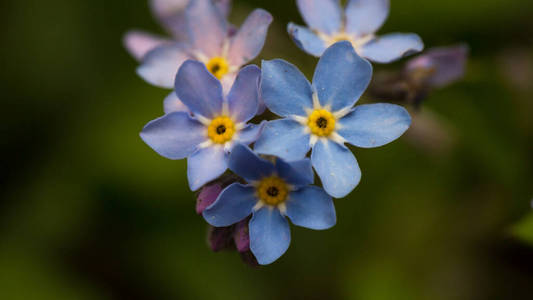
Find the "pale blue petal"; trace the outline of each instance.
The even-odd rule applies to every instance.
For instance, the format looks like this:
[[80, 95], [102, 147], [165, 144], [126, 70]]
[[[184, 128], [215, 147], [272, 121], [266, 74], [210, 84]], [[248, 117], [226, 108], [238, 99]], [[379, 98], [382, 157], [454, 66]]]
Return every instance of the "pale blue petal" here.
[[301, 72], [293, 65], [283, 60], [277, 59], [269, 61], [262, 61], [261, 94], [263, 99], [267, 107], [273, 112], [278, 115], [283, 116], [295, 115], [306, 116], [305, 108], [312, 108], [312, 88], [309, 82]]
[[221, 56], [223, 45], [228, 35], [228, 25], [223, 15], [215, 5], [214, 5], [212, 0], [195, 0], [190, 2], [186, 9], [186, 22], [189, 34], [189, 38], [195, 50], [199, 50], [205, 55], [209, 57]]
[[306, 158], [298, 161], [286, 162], [281, 159], [277, 159], [275, 164], [276, 170], [278, 175], [291, 185], [298, 186], [304, 186], [308, 185], [313, 184], [314, 180], [314, 174], [312, 168], [311, 159]]
[[310, 229], [321, 230], [327, 229], [333, 227], [336, 223], [336, 214], [334, 205], [331, 197], [321, 188], [314, 186], [308, 186], [290, 193], [289, 198], [286, 202], [286, 214], [293, 224]]
[[124, 35], [123, 42], [125, 47], [132, 56], [138, 60], [142, 60], [143, 57], [150, 51], [162, 45], [171, 43], [170, 41], [162, 37], [141, 31], [129, 31]]
[[226, 227], [241, 221], [252, 213], [252, 209], [257, 202], [255, 195], [255, 190], [253, 187], [247, 186], [237, 183], [233, 183], [222, 191], [215, 202], [206, 208], [202, 213], [205, 220], [211, 225], [217, 227]]
[[189, 60], [184, 63], [177, 74], [175, 84], [175, 90], [179, 98], [189, 109], [192, 113], [201, 115], [207, 118], [212, 118], [218, 115], [222, 110], [223, 96], [222, 87], [220, 83], [207, 69], [203, 63], [196, 61]]
[[361, 172], [357, 162], [354, 156], [348, 148], [328, 140], [323, 142], [319, 141], [313, 148], [311, 157], [313, 166], [321, 180], [324, 188], [328, 194], [336, 198], [342, 198], [349, 194], [357, 185], [361, 178]]
[[390, 0], [349, 0], [345, 10], [346, 20], [346, 32], [361, 36], [375, 33], [384, 23], [388, 16], [390, 8]]
[[232, 0], [214, 0], [214, 3], [215, 5], [222, 14], [226, 18], [229, 14], [231, 10]]
[[263, 121], [259, 124], [249, 124], [239, 132], [237, 138], [236, 138], [239, 143], [246, 145], [248, 145], [254, 142], [259, 138], [262, 133], [267, 122], [268, 121]]
[[295, 121], [287, 119], [281, 119], [268, 122], [265, 127], [262, 134], [259, 139], [255, 144], [254, 149], [257, 153], [269, 155], [277, 156], [287, 161], [301, 160], [305, 157], [310, 148], [310, 135], [304, 132], [304, 127], [299, 123]]
[[200, 149], [190, 156], [188, 157], [187, 164], [187, 171], [189, 186], [192, 191], [195, 191], [207, 183], [217, 178], [227, 170], [228, 164], [228, 156], [225, 152], [224, 147], [216, 145], [218, 146], [212, 146]]
[[144, 128], [140, 134], [143, 141], [161, 155], [170, 159], [182, 159], [190, 155], [196, 151], [198, 145], [206, 140], [205, 131], [205, 126], [199, 122], [191, 118], [188, 113], [182, 112], [174, 112], [149, 122]]
[[175, 78], [179, 68], [185, 60], [189, 59], [190, 57], [184, 45], [175, 42], [174, 44], [162, 45], [148, 52], [143, 58], [142, 63], [137, 69], [138, 75], [151, 84], [165, 88], [172, 88], [174, 83]]
[[229, 112], [235, 122], [246, 122], [253, 118], [258, 111], [259, 93], [259, 83], [261, 71], [256, 65], [249, 65], [240, 70], [230, 91], [227, 98], [229, 107]]
[[289, 23], [287, 28], [288, 32], [292, 39], [299, 48], [307, 53], [317, 57], [320, 57], [327, 48], [325, 41], [319, 37], [312, 31], [304, 27]]
[[382, 36], [375, 39], [362, 46], [360, 49], [360, 55], [372, 61], [379, 63], [389, 63], [409, 55], [422, 51], [424, 47], [424, 45], [420, 37], [415, 34], [394, 33]]
[[316, 68], [313, 80], [313, 84], [317, 89], [319, 101], [323, 106], [327, 105], [331, 106], [331, 111], [337, 111], [352, 106], [357, 101], [367, 88], [372, 76], [372, 67], [370, 63], [357, 55], [350, 42], [344, 41], [335, 44], [326, 50], [320, 59]]
[[284, 254], [289, 247], [291, 238], [289, 225], [287, 219], [280, 214], [279, 210], [268, 207], [264, 207], [259, 210], [254, 212], [252, 218], [249, 223], [250, 239], [250, 248], [260, 265], [265, 265], [272, 263]]
[[273, 19], [270, 13], [262, 9], [256, 9], [250, 14], [236, 34], [231, 38], [228, 54], [228, 59], [231, 64], [235, 66], [241, 66], [256, 58], [263, 48], [267, 34], [268, 29]]
[[339, 0], [297, 0], [297, 4], [300, 12], [305, 22], [311, 29], [328, 34], [333, 34], [340, 31], [342, 24], [342, 15]]
[[173, 91], [164, 99], [164, 103], [163, 103], [165, 115], [173, 112], [180, 112], [178, 111], [185, 112], [189, 112], [188, 108], [179, 99], [174, 91]]
[[233, 149], [230, 156], [229, 163], [229, 167], [234, 173], [248, 181], [256, 181], [264, 177], [271, 176], [274, 172], [274, 168], [273, 164], [268, 161], [263, 159], [258, 156], [247, 147], [240, 144], [237, 144]]
[[379, 103], [356, 106], [354, 110], [338, 121], [341, 128], [337, 131], [342, 137], [346, 139], [349, 143], [359, 147], [368, 148], [378, 147], [391, 142], [400, 137], [409, 127], [411, 123], [411, 119], [406, 109], [398, 105], [392, 104]]
[[164, 27], [171, 33], [179, 40], [183, 40], [187, 39], [188, 34], [186, 30], [185, 21], [185, 9], [189, 1], [190, 0], [151, 0], [150, 3], [151, 8], [156, 18], [161, 24]]

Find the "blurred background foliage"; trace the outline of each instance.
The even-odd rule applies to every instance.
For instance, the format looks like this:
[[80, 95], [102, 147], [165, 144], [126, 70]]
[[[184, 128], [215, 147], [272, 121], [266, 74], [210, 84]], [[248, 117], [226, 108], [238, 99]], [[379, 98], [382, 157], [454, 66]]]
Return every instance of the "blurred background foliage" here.
[[[0, 221], [0, 299], [357, 299], [366, 300], [531, 299], [533, 276], [533, 217], [530, 204], [533, 194], [533, 10], [531, 0], [392, 0], [392, 13], [382, 32], [419, 32], [428, 48], [466, 42], [471, 48], [467, 75], [463, 81], [433, 93], [418, 112], [413, 111], [415, 125], [426, 134], [411, 132], [391, 145], [373, 150], [354, 149], [364, 174], [360, 186], [347, 198], [336, 201], [338, 224], [331, 230], [319, 232], [293, 227], [293, 242], [288, 252], [274, 265], [257, 269], [242, 264], [236, 252], [212, 253], [206, 245], [206, 223], [194, 213], [194, 194], [187, 190], [185, 161], [171, 161], [160, 157], [137, 137], [144, 124], [162, 114], [162, 100], [168, 92], [148, 85], [135, 75], [136, 63], [121, 46], [122, 36], [130, 27], [162, 32], [150, 14], [146, 0], [83, 1], [61, 0], [7, 0], [0, 4], [4, 17], [0, 19], [3, 43], [0, 49], [2, 95]], [[254, 7], [264, 7], [275, 16], [261, 59], [284, 58], [298, 65], [310, 77], [317, 60], [296, 49], [284, 30], [289, 21], [303, 23], [292, 0], [235, 0], [231, 20], [239, 24]], [[376, 71], [399, 68], [403, 62], [390, 66], [375, 66]]]

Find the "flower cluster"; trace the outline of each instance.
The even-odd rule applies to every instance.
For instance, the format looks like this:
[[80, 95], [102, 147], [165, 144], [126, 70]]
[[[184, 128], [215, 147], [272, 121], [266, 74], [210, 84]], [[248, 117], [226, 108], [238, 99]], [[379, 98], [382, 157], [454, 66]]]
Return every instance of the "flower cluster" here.
[[[187, 174], [190, 190], [201, 190], [197, 211], [215, 229], [211, 239], [214, 251], [233, 243], [240, 252], [250, 251], [259, 264], [270, 264], [285, 253], [291, 241], [289, 221], [294, 225], [316, 230], [329, 229], [337, 223], [333, 198], [344, 198], [358, 185], [361, 178], [361, 170], [349, 145], [365, 148], [380, 147], [397, 139], [410, 127], [411, 119], [406, 109], [394, 104], [379, 103], [354, 106], [371, 82], [373, 70], [370, 62], [387, 63], [423, 49], [422, 41], [416, 34], [391, 34], [380, 37], [374, 35], [389, 14], [389, 0], [349, 0], [343, 12], [338, 0], [297, 0], [296, 3], [309, 29], [290, 23], [287, 30], [297, 46], [309, 54], [320, 57], [311, 82], [292, 64], [282, 59], [264, 60], [260, 68], [254, 65], [246, 65], [261, 52], [273, 16], [261, 9], [254, 10], [238, 30], [226, 20], [230, 5], [230, 0], [151, 0], [153, 11], [174, 38], [168, 39], [137, 31], [129, 32], [125, 38], [126, 48], [141, 62], [136, 72], [148, 82], [159, 87], [174, 89], [164, 102], [165, 115], [146, 124], [140, 135], [145, 143], [162, 156], [172, 160], [187, 159]], [[280, 118], [273, 120], [263, 120], [265, 107]], [[315, 183], [315, 172], [321, 181]]]

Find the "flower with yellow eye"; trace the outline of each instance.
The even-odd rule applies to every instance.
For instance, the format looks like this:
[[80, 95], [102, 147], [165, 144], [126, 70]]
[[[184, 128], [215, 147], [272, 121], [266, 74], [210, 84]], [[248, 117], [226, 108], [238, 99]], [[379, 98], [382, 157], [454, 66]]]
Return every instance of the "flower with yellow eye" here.
[[188, 158], [188, 178], [190, 188], [194, 191], [210, 181], [214, 180], [226, 171], [228, 155], [236, 143], [249, 144], [255, 141], [261, 132], [263, 125], [246, 124], [256, 115], [258, 107], [260, 70], [257, 66], [250, 65], [244, 68], [238, 73], [236, 81], [225, 98], [220, 81], [207, 70], [204, 64], [192, 60], [184, 63], [176, 77], [175, 88], [177, 94], [191, 113], [183, 112], [172, 112], [147, 124], [140, 134], [142, 139], [159, 154], [170, 159], [179, 159]]
[[239, 144], [234, 147], [229, 159], [229, 168], [247, 182], [246, 184], [234, 183], [224, 189], [218, 196], [214, 203], [208, 206], [202, 213], [206, 221], [214, 227], [226, 227], [246, 219], [251, 213], [252, 217], [248, 223], [249, 233], [250, 249], [260, 264], [264, 265], [272, 263], [285, 253], [289, 246], [291, 238], [287, 217], [295, 225], [316, 230], [322, 230], [330, 228], [336, 224], [336, 214], [332, 199], [323, 189], [312, 185], [314, 181], [314, 176], [309, 158], [289, 163], [277, 158], [273, 162], [260, 158], [247, 147]]
[[[272, 16], [265, 10], [257, 9], [252, 12], [237, 31], [227, 21], [225, 16], [221, 11], [227, 1], [201, 0], [190, 0], [187, 5], [180, 20], [187, 36], [179, 41], [167, 42], [161, 44], [143, 55], [137, 73], [145, 80], [154, 85], [165, 88], [174, 88], [174, 80], [181, 65], [188, 60], [196, 60], [202, 62], [213, 75], [221, 81], [224, 91], [228, 92], [232, 85], [240, 68], [255, 58], [263, 48], [268, 28], [272, 20]], [[173, 92], [165, 102], [165, 112], [184, 111], [184, 106], [179, 104], [179, 98]]]
[[261, 136], [256, 143], [254, 149], [261, 154], [277, 156], [288, 161], [303, 159], [312, 148], [311, 158], [312, 164], [321, 180], [325, 190], [331, 195], [338, 198], [344, 197], [356, 187], [361, 177], [361, 172], [353, 153], [343, 144], [348, 143], [357, 146], [367, 148], [382, 146], [398, 138], [408, 129], [411, 119], [406, 110], [398, 105], [379, 103], [352, 107], [368, 86], [372, 73], [372, 68], [369, 62], [358, 56], [349, 42], [344, 41], [335, 44], [326, 50], [320, 59], [316, 68], [312, 86], [296, 67], [283, 60], [263, 61], [262, 69], [261, 93], [267, 107], [274, 113], [285, 118], [268, 122]]
[[327, 48], [336, 43], [342, 41], [349, 41], [360, 56], [378, 63], [388, 63], [414, 53], [422, 51], [424, 46], [420, 37], [415, 34], [394, 33], [378, 37], [374, 34], [385, 21], [389, 13], [390, 5], [389, 0], [349, 0], [343, 13], [339, 0], [297, 0], [298, 8], [309, 28], [296, 25], [291, 22], [288, 26], [288, 32], [299, 48], [312, 55], [320, 57]]

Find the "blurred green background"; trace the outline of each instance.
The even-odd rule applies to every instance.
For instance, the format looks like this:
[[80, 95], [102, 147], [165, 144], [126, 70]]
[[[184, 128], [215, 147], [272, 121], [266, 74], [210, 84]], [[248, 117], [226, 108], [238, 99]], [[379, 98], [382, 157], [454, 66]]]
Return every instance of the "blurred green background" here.
[[[60, 0], [10, 0], [0, 3], [2, 45], [0, 49], [2, 94], [0, 221], [0, 299], [355, 299], [366, 300], [531, 299], [533, 288], [533, 219], [530, 202], [533, 197], [533, 12], [531, 0], [392, 0], [392, 13], [382, 32], [402, 31], [420, 33], [428, 48], [465, 42], [472, 49], [465, 80], [433, 94], [414, 117], [413, 127], [426, 134], [411, 131], [397, 142], [378, 149], [354, 149], [364, 175], [359, 186], [347, 199], [336, 200], [338, 224], [329, 231], [315, 231], [292, 227], [293, 241], [287, 253], [273, 265], [256, 269], [244, 265], [236, 252], [212, 253], [206, 245], [206, 224], [194, 211], [194, 194], [187, 189], [185, 161], [170, 161], [159, 156], [141, 141], [138, 134], [144, 124], [162, 114], [162, 101], [167, 91], [152, 87], [135, 75], [136, 63], [121, 46], [122, 34], [133, 27], [163, 33], [143, 0], [84, 1]], [[296, 64], [310, 76], [317, 60], [296, 49], [284, 30], [288, 21], [302, 22], [293, 0], [235, 0], [231, 20], [238, 25], [255, 6], [265, 8], [275, 16], [261, 59], [284, 58]], [[376, 66], [376, 71], [401, 67], [401, 62], [391, 66]]]

